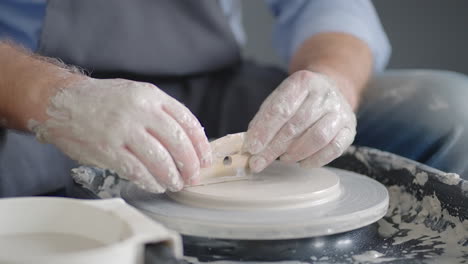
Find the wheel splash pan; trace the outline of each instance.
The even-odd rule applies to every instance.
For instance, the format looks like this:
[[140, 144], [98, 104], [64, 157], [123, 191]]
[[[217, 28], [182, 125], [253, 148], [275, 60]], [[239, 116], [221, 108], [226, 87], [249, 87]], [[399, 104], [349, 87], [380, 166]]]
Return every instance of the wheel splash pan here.
[[[260, 261], [264, 262], [303, 263], [467, 263], [468, 253], [468, 182], [461, 179], [455, 174], [446, 173], [396, 155], [364, 147], [351, 147], [343, 156], [333, 162], [331, 166], [369, 176], [384, 184], [390, 192], [390, 207], [386, 216], [378, 222], [356, 230], [329, 236], [284, 240], [231, 240], [189, 236], [184, 237], [184, 253], [189, 263], [228, 263]], [[118, 197], [122, 181], [107, 171], [81, 167], [72, 173], [76, 182], [72, 191], [75, 197]]]

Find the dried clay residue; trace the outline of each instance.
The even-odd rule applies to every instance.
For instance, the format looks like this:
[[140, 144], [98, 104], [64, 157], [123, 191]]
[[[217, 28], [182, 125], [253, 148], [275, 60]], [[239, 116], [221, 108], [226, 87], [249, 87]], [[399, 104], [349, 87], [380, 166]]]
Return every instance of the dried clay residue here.
[[72, 169], [72, 174], [74, 181], [81, 185], [102, 199], [112, 198], [116, 197], [120, 197], [120, 191], [123, 185], [120, 179], [116, 175], [105, 170], [99, 169], [94, 169], [84, 166]]
[[[198, 260], [198, 258], [194, 257], [184, 256], [184, 260], [188, 263], [193, 264], [203, 264], [207, 263], [212, 264], [266, 264], [266, 262], [250, 261], [239, 261], [223, 260], [219, 260], [215, 261], [205, 262]], [[276, 261], [278, 262], [274, 262], [274, 264], [307, 264], [307, 262], [295, 261]]]
[[428, 179], [428, 174], [425, 172], [418, 172], [420, 173], [416, 173], [413, 183], [420, 184], [418, 185], [424, 186]]
[[[458, 217], [449, 214], [447, 210], [441, 206], [440, 202], [436, 195], [428, 195], [419, 200], [409, 193], [405, 191], [404, 187], [398, 186], [392, 186], [388, 188], [391, 198], [388, 212], [385, 218], [378, 222], [380, 235], [384, 237], [392, 237], [389, 241], [389, 247], [395, 247], [401, 245], [404, 249], [401, 255], [400, 259], [406, 259], [423, 258], [427, 261], [434, 261], [434, 263], [462, 263], [468, 256], [468, 220], [461, 221]], [[383, 258], [385, 254], [377, 256], [381, 262], [386, 262]]]

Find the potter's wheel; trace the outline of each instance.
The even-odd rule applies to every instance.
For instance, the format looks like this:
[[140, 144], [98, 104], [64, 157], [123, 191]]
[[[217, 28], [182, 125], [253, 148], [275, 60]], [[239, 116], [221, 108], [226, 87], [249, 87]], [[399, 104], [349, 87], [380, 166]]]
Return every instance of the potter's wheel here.
[[306, 169], [300, 168], [296, 165], [288, 165], [278, 161], [259, 174], [243, 180], [187, 188], [180, 192], [168, 194], [155, 194], [146, 192], [133, 185], [126, 185], [121, 191], [121, 196], [130, 204], [136, 207], [152, 218], [172, 229], [186, 235], [216, 238], [237, 239], [287, 239], [329, 235], [352, 230], [371, 224], [384, 216], [388, 206], [388, 193], [385, 187], [373, 179], [351, 172], [334, 168]]
[[[447, 181], [447, 176], [453, 176], [399, 156], [365, 147], [350, 147], [344, 155], [331, 164], [331, 166], [366, 175], [382, 183], [390, 190], [398, 189], [403, 193], [390, 193], [390, 203], [392, 207], [384, 218], [379, 221], [351, 231], [337, 234], [298, 239], [260, 239], [256, 240], [228, 239], [213, 239], [216, 233], [199, 236], [183, 236], [184, 246], [184, 255], [189, 257], [189, 263], [255, 263], [259, 262], [266, 263], [358, 263], [465, 263], [468, 256], [467, 232], [468, 210], [468, 182], [461, 180], [457, 183]], [[74, 197], [91, 198], [121, 197], [121, 190], [128, 184], [109, 171], [95, 168], [81, 167], [73, 170], [74, 185], [71, 193]], [[352, 177], [357, 174], [337, 173], [344, 184], [343, 177]], [[437, 198], [441, 207], [434, 207], [438, 203], [424, 203], [428, 198], [432, 201]], [[426, 181], [421, 182], [421, 176], [425, 176]], [[406, 198], [411, 198], [402, 203]]]

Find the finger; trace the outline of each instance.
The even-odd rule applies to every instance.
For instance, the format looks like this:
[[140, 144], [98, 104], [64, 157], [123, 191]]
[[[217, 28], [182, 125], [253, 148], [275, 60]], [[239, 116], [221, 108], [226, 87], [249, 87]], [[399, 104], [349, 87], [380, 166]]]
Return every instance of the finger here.
[[322, 117], [315, 123], [309, 128], [293, 143], [289, 147], [285, 154], [281, 156], [281, 161], [292, 162], [297, 162], [302, 160], [310, 156], [321, 149], [329, 143], [336, 135], [341, 128], [340, 126], [341, 124], [339, 116], [337, 113], [329, 113]]
[[187, 184], [197, 180], [199, 176], [200, 166], [200, 162], [191, 141], [188, 136], [179, 124], [170, 116], [163, 111], [159, 111], [152, 116], [154, 119], [147, 123], [146, 129], [150, 135], [152, 135], [170, 154], [182, 178]]
[[301, 106], [294, 115], [279, 131], [265, 149], [258, 154], [251, 157], [249, 161], [249, 167], [253, 172], [258, 173], [280, 156], [285, 153], [292, 142], [293, 139], [303, 134], [306, 129], [316, 122], [319, 117], [323, 114], [323, 109], [322, 105], [324, 102], [324, 97], [309, 94]]
[[205, 168], [210, 166], [212, 161], [212, 151], [208, 140], [206, 136], [203, 128], [196, 117], [192, 113], [190, 110], [178, 102], [174, 100], [175, 101], [170, 103], [163, 106], [163, 110], [173, 118], [184, 130], [190, 139], [199, 159], [200, 165], [201, 167]]
[[146, 131], [144, 130], [139, 131], [135, 129], [135, 130], [129, 138], [126, 146], [129, 151], [138, 158], [146, 168], [157, 180], [160, 183], [171, 191], [178, 191], [182, 189], [184, 185], [184, 183], [174, 162], [170, 154], [164, 146], [155, 138]]
[[270, 164], [287, 149], [288, 145], [284, 144], [277, 144], [273, 145], [270, 145], [264, 150], [260, 153], [249, 158], [249, 167], [252, 172], [257, 173], [261, 171], [265, 168]]
[[348, 128], [343, 128], [337, 135], [329, 144], [319, 151], [311, 156], [300, 162], [300, 165], [306, 167], [319, 167], [324, 166], [343, 154], [346, 149], [351, 145], [353, 141], [355, 136], [355, 132], [351, 132], [352, 130]]
[[264, 101], [259, 110], [249, 125], [244, 146], [244, 150], [252, 154], [257, 154], [263, 150], [266, 145], [270, 142], [282, 126], [292, 117], [303, 102], [308, 94], [308, 90], [300, 84], [302, 80], [299, 78], [303, 75], [292, 75], [280, 84], [276, 90]]
[[121, 164], [117, 169], [114, 169], [118, 174], [121, 170], [127, 177], [127, 178], [139, 187], [145, 190], [156, 193], [163, 193], [166, 188], [161, 185], [147, 169], [135, 155], [126, 149], [126, 151], [116, 155]]

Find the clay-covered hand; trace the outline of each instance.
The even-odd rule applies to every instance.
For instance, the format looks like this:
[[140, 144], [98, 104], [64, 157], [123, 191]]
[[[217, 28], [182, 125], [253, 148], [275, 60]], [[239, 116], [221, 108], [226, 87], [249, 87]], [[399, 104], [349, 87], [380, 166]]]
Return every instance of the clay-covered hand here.
[[292, 162], [300, 162], [301, 166], [312, 167], [319, 167], [328, 163], [342, 154], [354, 139], [356, 132], [356, 117], [351, 107], [336, 86], [333, 80], [322, 74], [303, 70], [293, 74], [280, 84], [272, 94], [265, 100], [260, 109], [249, 125], [244, 144], [244, 150], [252, 154], [249, 163], [250, 168], [255, 172], [259, 172], [280, 156], [281, 161]]
[[48, 120], [31, 128], [41, 141], [52, 143], [72, 158], [84, 164], [107, 168], [132, 181], [142, 188], [152, 192], [163, 192], [167, 189], [174, 191], [180, 190], [183, 186], [198, 181], [200, 167], [208, 167], [211, 162], [211, 149], [203, 129], [197, 119], [187, 108], [152, 84], [119, 79], [100, 80], [85, 77], [63, 88], [51, 99], [47, 110]]

